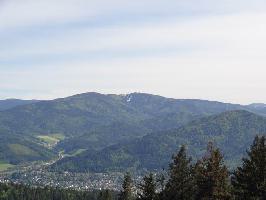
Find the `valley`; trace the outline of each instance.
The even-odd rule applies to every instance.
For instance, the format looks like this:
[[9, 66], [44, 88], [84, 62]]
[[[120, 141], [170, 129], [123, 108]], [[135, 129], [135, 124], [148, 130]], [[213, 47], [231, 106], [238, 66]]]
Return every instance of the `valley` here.
[[[94, 177], [117, 177], [111, 184], [113, 189], [117, 190], [124, 172], [130, 171], [138, 176], [147, 171], [161, 171], [167, 168], [172, 154], [176, 152], [181, 145], [186, 145], [189, 153], [195, 160], [202, 156], [207, 143], [211, 141], [224, 152], [226, 164], [232, 169], [239, 165], [241, 157], [245, 155], [246, 148], [250, 145], [255, 135], [265, 135], [266, 129], [265, 106], [254, 104], [248, 106], [201, 100], [183, 100], [168, 98], [150, 94], [136, 93], [125, 95], [107, 95], [96, 93], [86, 93], [49, 101], [39, 101], [4, 109], [0, 113], [0, 170], [3, 178], [28, 184], [53, 186], [60, 185], [67, 188], [71, 187], [74, 180], [78, 180], [82, 177], [87, 177], [86, 184], [81, 181], [74, 188], [82, 188], [89, 185], [100, 188], [109, 186], [106, 182], [100, 183], [94, 180], [108, 180]], [[62, 181], [55, 182], [55, 178]]]

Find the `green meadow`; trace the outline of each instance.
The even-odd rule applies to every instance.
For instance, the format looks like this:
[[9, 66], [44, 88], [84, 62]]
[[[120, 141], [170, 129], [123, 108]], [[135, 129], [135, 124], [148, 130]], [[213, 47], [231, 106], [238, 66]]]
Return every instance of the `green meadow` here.
[[13, 165], [6, 163], [2, 161], [0, 161], [0, 171], [4, 171], [8, 169], [13, 167]]

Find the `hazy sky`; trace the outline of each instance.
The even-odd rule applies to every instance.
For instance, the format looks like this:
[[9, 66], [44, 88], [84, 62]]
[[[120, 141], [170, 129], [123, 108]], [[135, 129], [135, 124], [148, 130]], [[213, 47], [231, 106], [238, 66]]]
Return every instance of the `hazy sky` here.
[[0, 0], [0, 98], [49, 99], [90, 91], [106, 93], [114, 93], [147, 92], [175, 98], [197, 98], [247, 104], [253, 102], [266, 102], [266, 0], [133, 0]]

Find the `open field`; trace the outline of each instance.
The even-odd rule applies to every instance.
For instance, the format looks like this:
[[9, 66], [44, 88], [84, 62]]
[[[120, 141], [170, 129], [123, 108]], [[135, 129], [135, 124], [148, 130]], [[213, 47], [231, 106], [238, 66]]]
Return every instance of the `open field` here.
[[66, 137], [64, 135], [60, 134], [51, 134], [47, 135], [40, 135], [36, 137], [41, 140], [43, 142], [47, 143], [49, 145], [54, 145], [61, 140], [62, 140]]
[[13, 167], [13, 165], [0, 161], [0, 171], [3, 171]]

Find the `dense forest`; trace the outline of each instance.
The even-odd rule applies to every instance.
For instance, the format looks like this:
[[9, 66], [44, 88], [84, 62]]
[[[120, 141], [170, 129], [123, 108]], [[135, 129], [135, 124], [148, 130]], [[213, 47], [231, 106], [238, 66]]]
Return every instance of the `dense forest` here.
[[88, 192], [62, 189], [50, 188], [51, 187], [39, 188], [35, 188], [27, 186], [12, 184], [0, 184], [0, 199], [3, 200], [93, 200], [116, 199], [117, 194], [108, 190], [102, 191], [92, 191]]
[[241, 158], [245, 153], [246, 149], [253, 140], [255, 136], [266, 133], [266, 118], [247, 111], [239, 110], [235, 111], [230, 111], [219, 114], [206, 117], [193, 121], [177, 129], [149, 133], [143, 137], [119, 143], [97, 151], [87, 150], [78, 155], [70, 157], [66, 157], [50, 167], [55, 171], [89, 172], [130, 171], [140, 171], [144, 169], [151, 171], [159, 170], [163, 168], [167, 168], [169, 162], [172, 154], [176, 152], [176, 147], [186, 144], [187, 153], [192, 156], [194, 160], [201, 158], [205, 152], [206, 144], [211, 141], [223, 152], [226, 165], [231, 169], [236, 167], [241, 164]]
[[[96, 93], [85, 93], [76, 95], [69, 97], [46, 101], [33, 101], [11, 100], [0, 101], [0, 161], [6, 164], [14, 165], [18, 165], [22, 163], [34, 161], [47, 161], [56, 158], [59, 152], [63, 151], [68, 155], [76, 156], [81, 151], [86, 150], [89, 157], [91, 152], [96, 152], [97, 159], [101, 159], [102, 151], [108, 150], [111, 145], [124, 145], [127, 141], [137, 139], [161, 131], [175, 130], [193, 121], [201, 118], [220, 114], [224, 112], [236, 110], [246, 110], [260, 116], [266, 116], [266, 110], [264, 106], [252, 105], [247, 106], [235, 104], [231, 104], [212, 101], [167, 98], [155, 95], [139, 93], [134, 93], [126, 95], [107, 95]], [[85, 169], [95, 170], [92, 168], [104, 168], [113, 169], [113, 161], [109, 161], [106, 166], [103, 162], [101, 166], [92, 166], [88, 163], [83, 163]], [[57, 168], [64, 169], [69, 166], [69, 170], [79, 170], [77, 166], [72, 165], [71, 161], [66, 160], [67, 163], [59, 163]], [[132, 156], [136, 163], [142, 160], [133, 152]], [[174, 139], [181, 144], [186, 144], [182, 137]], [[167, 151], [170, 155], [163, 155], [166, 159], [175, 151]], [[160, 169], [163, 163], [167, 165], [169, 159], [159, 165]], [[249, 143], [253, 141], [248, 138], [244, 139]], [[173, 149], [178, 145], [174, 144]]]
[[252, 145], [247, 151], [247, 156], [243, 158], [242, 166], [238, 167], [231, 173], [224, 163], [223, 153], [210, 142], [207, 146], [207, 150], [204, 156], [194, 163], [191, 158], [187, 156], [186, 147], [182, 146], [176, 155], [173, 155], [167, 175], [161, 174], [149, 174], [144, 177], [142, 182], [136, 184], [131, 177], [130, 173], [126, 173], [124, 179], [121, 192], [117, 194], [108, 190], [104, 191], [95, 191], [91, 192], [46, 188], [34, 188], [26, 186], [11, 184], [0, 184], [0, 200], [84, 200], [95, 200], [110, 200], [114, 199], [125, 200], [212, 200], [236, 200], [240, 199], [261, 200], [266, 199], [266, 137], [262, 137], [256, 136]]

